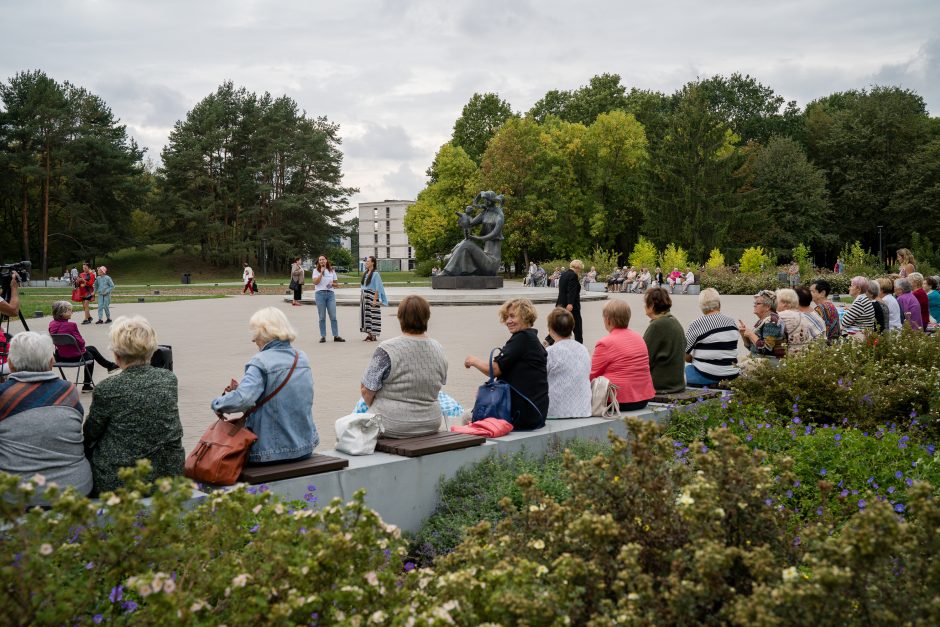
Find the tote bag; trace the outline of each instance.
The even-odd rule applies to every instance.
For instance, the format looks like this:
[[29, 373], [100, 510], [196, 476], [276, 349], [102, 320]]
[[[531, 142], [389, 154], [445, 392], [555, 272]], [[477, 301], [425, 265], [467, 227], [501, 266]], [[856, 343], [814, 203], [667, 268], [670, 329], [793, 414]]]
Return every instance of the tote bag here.
[[611, 383], [606, 377], [599, 376], [591, 382], [592, 392], [592, 411], [591, 415], [595, 417], [616, 418], [621, 416], [617, 394], [619, 387]]
[[493, 368], [493, 361], [495, 353], [502, 350], [495, 347], [491, 352], [489, 358], [489, 379], [479, 387], [475, 403], [471, 415], [471, 420], [475, 422], [487, 418], [496, 418], [504, 420], [512, 424], [511, 397], [511, 391], [515, 391], [519, 396], [525, 400], [542, 416], [541, 410], [527, 397], [507, 382], [495, 378]]

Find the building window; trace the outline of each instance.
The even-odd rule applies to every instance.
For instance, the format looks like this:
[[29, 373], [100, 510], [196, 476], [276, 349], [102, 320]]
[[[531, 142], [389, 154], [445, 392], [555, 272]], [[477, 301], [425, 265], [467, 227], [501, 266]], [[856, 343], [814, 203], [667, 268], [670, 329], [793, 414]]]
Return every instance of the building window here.
[[390, 231], [391, 229], [390, 221], [387, 220], [385, 223], [385, 227], [387, 231]]
[[390, 208], [388, 207], [386, 207], [386, 220], [389, 220], [390, 218]]
[[374, 252], [373, 256], [377, 258], [378, 260], [379, 254], [379, 250], [377, 246], [374, 251]]
[[374, 220], [378, 220], [378, 207], [374, 207], [373, 210], [373, 218]]
[[412, 248], [410, 245], [408, 248], [408, 258], [411, 259], [413, 258]]
[[387, 246], [390, 245], [390, 234], [388, 233], [386, 233], [386, 244]]
[[386, 258], [391, 258], [390, 248], [387, 247], [386, 250]]
[[377, 244], [378, 244], [378, 233], [374, 233], [374, 243]]

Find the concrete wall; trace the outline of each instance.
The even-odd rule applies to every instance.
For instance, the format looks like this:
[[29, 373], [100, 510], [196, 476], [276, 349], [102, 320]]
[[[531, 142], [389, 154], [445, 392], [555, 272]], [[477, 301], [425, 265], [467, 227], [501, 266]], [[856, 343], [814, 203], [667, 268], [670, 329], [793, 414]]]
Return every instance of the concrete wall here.
[[[588, 418], [548, 421], [546, 427], [534, 432], [514, 432], [502, 438], [488, 440], [481, 446], [414, 458], [409, 458], [381, 453], [357, 457], [331, 451], [317, 451], [323, 454], [350, 459], [349, 467], [340, 471], [273, 482], [268, 485], [273, 492], [289, 499], [302, 499], [309, 485], [315, 485], [318, 501], [322, 506], [337, 496], [347, 503], [359, 488], [367, 489], [366, 503], [380, 514], [384, 520], [408, 531], [417, 531], [424, 520], [433, 513], [438, 504], [440, 480], [454, 476], [460, 468], [477, 462], [491, 454], [509, 454], [524, 450], [534, 455], [544, 454], [554, 442], [563, 442], [574, 438], [605, 440], [610, 429], [621, 436], [626, 434], [625, 421]], [[655, 420], [664, 419], [667, 414], [666, 406], [652, 406], [648, 409], [628, 414]]]

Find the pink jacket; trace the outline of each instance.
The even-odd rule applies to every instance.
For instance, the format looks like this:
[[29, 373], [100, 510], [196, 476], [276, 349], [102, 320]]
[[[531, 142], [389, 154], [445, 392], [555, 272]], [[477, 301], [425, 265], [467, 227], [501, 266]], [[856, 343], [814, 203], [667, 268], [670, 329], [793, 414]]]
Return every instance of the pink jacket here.
[[632, 330], [615, 328], [609, 334], [598, 341], [593, 352], [590, 380], [603, 375], [619, 388], [616, 400], [621, 403], [631, 403], [653, 399], [655, 393], [650, 372], [648, 350], [642, 336]]
[[49, 331], [50, 335], [57, 334], [66, 334], [71, 335], [76, 338], [80, 351], [77, 351], [73, 348], [56, 349], [57, 355], [64, 358], [74, 358], [79, 357], [84, 353], [85, 347], [85, 342], [78, 328], [77, 324], [69, 320], [54, 320], [49, 323]]

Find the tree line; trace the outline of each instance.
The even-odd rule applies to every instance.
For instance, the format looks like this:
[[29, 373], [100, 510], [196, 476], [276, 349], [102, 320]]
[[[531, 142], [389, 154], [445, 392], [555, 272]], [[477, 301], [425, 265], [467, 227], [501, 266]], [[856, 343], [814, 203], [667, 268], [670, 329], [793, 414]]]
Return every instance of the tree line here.
[[604, 73], [574, 91], [550, 91], [523, 115], [496, 94], [474, 94], [457, 119], [451, 140], [440, 149], [428, 171], [429, 180], [406, 217], [406, 228], [420, 261], [444, 255], [462, 236], [452, 215], [484, 188], [506, 195], [505, 261], [514, 262], [586, 255], [596, 247], [620, 252], [623, 261], [642, 235], [662, 249], [672, 242], [688, 251], [692, 260], [702, 263], [716, 247], [736, 259], [746, 247], [761, 246], [785, 255], [802, 243], [816, 253], [817, 263], [834, 260], [844, 242], [858, 241], [872, 251], [909, 247], [913, 230], [928, 247], [940, 237], [940, 119], [929, 116], [923, 98], [908, 89], [880, 86], [831, 94], [799, 108], [753, 77], [736, 74], [691, 81], [671, 95], [622, 86], [619, 75]]
[[227, 82], [195, 105], [175, 126], [161, 155], [163, 164], [157, 169], [144, 163], [144, 153], [103, 100], [82, 87], [56, 81], [41, 71], [21, 72], [0, 85], [0, 262], [33, 259], [39, 277], [58, 273], [60, 265], [98, 256], [132, 245], [164, 243], [199, 254], [207, 262], [222, 265], [266, 258], [276, 267], [295, 257], [325, 250], [332, 239], [349, 231], [341, 216], [348, 210], [348, 197], [358, 190], [342, 185], [342, 156], [338, 126], [324, 117], [309, 116], [292, 98], [253, 93]]

